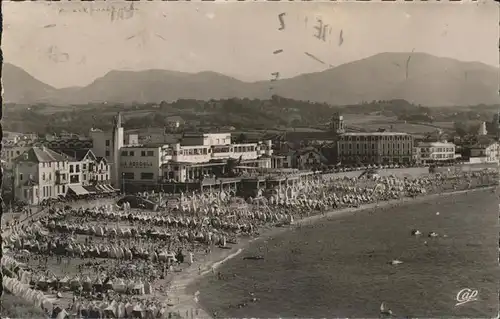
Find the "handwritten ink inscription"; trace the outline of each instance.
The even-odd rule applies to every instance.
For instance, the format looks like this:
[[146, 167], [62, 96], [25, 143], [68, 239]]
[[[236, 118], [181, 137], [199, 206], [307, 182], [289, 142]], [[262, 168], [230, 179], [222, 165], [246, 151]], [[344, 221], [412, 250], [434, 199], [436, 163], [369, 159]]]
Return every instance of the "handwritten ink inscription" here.
[[104, 8], [84, 7], [76, 9], [66, 9], [62, 8], [58, 10], [60, 14], [65, 13], [83, 13], [92, 15], [94, 13], [107, 13], [110, 15], [111, 21], [120, 20], [125, 20], [130, 19], [134, 16], [134, 12], [139, 10], [134, 7], [134, 2], [128, 7], [124, 7], [118, 8], [112, 5]]
[[287, 14], [285, 13], [280, 13], [278, 16], [278, 17], [280, 24], [280, 28], [277, 30], [283, 30], [285, 29], [284, 16]]
[[314, 35], [316, 38], [326, 42], [326, 38], [327, 34], [331, 34], [331, 28], [328, 24], [324, 24], [323, 20], [320, 18], [317, 19], [318, 25], [313, 28], [317, 30], [317, 33]]

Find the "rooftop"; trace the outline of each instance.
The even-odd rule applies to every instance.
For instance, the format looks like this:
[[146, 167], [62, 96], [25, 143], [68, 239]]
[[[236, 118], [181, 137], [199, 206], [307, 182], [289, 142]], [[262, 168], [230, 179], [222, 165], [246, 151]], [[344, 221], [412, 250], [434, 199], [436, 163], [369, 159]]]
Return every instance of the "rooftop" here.
[[145, 143], [147, 144], [130, 145], [126, 145], [121, 148], [123, 148], [127, 149], [140, 148], [157, 148], [162, 147], [166, 145], [166, 143]]
[[87, 155], [90, 152], [95, 159], [95, 157], [93, 153], [90, 149], [55, 149], [55, 150], [64, 154], [78, 161], [82, 161]]
[[451, 142], [437, 141], [423, 141], [418, 143], [418, 146], [446, 146], [455, 145], [455, 144]]
[[402, 136], [411, 135], [405, 132], [347, 132], [349, 133], [344, 133], [341, 135], [348, 136]]
[[48, 148], [42, 147], [32, 147], [29, 149], [20, 156], [16, 158], [16, 162], [27, 162], [36, 163], [55, 162], [59, 162], [68, 161], [69, 157], [66, 155], [61, 154]]

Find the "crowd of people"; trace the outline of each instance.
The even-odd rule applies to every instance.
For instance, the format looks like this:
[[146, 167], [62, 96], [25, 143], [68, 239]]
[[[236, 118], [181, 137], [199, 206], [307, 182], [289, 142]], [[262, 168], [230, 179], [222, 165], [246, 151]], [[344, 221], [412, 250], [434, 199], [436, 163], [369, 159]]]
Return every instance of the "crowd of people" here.
[[[498, 184], [498, 174], [495, 169], [475, 172], [448, 172], [413, 178], [407, 177], [368, 175], [351, 178], [328, 178], [318, 175], [285, 188], [277, 188], [266, 197], [242, 199], [227, 191], [181, 194], [177, 203], [173, 207], [160, 202], [156, 211], [132, 209], [128, 203], [75, 208], [67, 206], [54, 206], [38, 221], [14, 230], [10, 236], [4, 238], [4, 254], [10, 258], [1, 261], [4, 272], [4, 287], [11, 292], [25, 297], [59, 318], [70, 317], [103, 317], [110, 316], [118, 318], [155, 316], [169, 316], [168, 293], [168, 281], [176, 271], [194, 263], [198, 256], [208, 254], [214, 249], [225, 249], [238, 242], [238, 238], [258, 236], [264, 226], [282, 226], [293, 225], [295, 220], [328, 211], [378, 202], [458, 190], [462, 190]], [[140, 195], [159, 202], [168, 195], [151, 193]]]

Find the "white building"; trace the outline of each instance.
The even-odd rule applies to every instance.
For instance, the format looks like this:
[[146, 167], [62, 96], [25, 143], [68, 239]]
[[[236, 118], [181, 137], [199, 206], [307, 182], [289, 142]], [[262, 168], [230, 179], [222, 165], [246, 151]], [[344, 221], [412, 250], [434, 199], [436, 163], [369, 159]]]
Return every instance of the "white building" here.
[[493, 141], [483, 142], [473, 145], [469, 147], [470, 153], [470, 163], [498, 163], [500, 158], [500, 143]]
[[120, 154], [120, 166], [121, 182], [135, 182], [154, 183], [158, 182], [161, 177], [161, 171], [162, 145], [156, 144], [148, 144], [150, 145], [126, 146], [122, 147]]
[[125, 182], [156, 183], [167, 180], [182, 182], [198, 179], [203, 176], [212, 174], [215, 167], [221, 168], [226, 165], [228, 159], [237, 160], [240, 166], [271, 168], [271, 141], [255, 143], [231, 144], [231, 133], [217, 133], [215, 134], [187, 134], [186, 139], [179, 143], [169, 145], [153, 144], [148, 144], [137, 146], [123, 146], [120, 153], [120, 173]]
[[414, 148], [414, 159], [416, 163], [423, 164], [427, 164], [439, 162], [449, 161], [453, 161], [456, 157], [455, 155], [456, 147], [454, 143], [443, 141], [445, 142], [419, 142]]
[[32, 147], [25, 152], [15, 160], [14, 167], [14, 195], [16, 199], [23, 201], [29, 204], [36, 204], [45, 199], [56, 198], [60, 195], [65, 195], [67, 191], [67, 185], [69, 181], [69, 157], [45, 148]]
[[[13, 186], [15, 198], [32, 205], [36, 205], [44, 200], [53, 199], [70, 194], [81, 196], [97, 192], [91, 187], [98, 184], [95, 179], [95, 173], [99, 164], [101, 166], [103, 175], [109, 176], [109, 166], [103, 166], [103, 160], [99, 161], [90, 150], [84, 153], [76, 154], [76, 158], [67, 154], [62, 154], [45, 147], [32, 147], [16, 158], [13, 169], [14, 184]], [[106, 190], [101, 191], [107, 193], [115, 191], [105, 185], [110, 181], [102, 180], [100, 184], [104, 186]]]
[[124, 183], [136, 183], [153, 184], [168, 180], [173, 180], [179, 182], [184, 182], [202, 177], [224, 169], [228, 159], [234, 159], [242, 170], [247, 167], [271, 168], [274, 162], [271, 157], [273, 153], [271, 141], [252, 143], [231, 144], [231, 133], [187, 133], [183, 135], [180, 143], [176, 142], [172, 144], [162, 143], [146, 143], [141, 145], [137, 144], [137, 139], [131, 139], [127, 142], [124, 137], [124, 132], [121, 126], [121, 117], [118, 113], [112, 133], [92, 129], [90, 135], [93, 141], [92, 151], [98, 157], [103, 157], [111, 167], [111, 177], [112, 185], [116, 188], [124, 187]]

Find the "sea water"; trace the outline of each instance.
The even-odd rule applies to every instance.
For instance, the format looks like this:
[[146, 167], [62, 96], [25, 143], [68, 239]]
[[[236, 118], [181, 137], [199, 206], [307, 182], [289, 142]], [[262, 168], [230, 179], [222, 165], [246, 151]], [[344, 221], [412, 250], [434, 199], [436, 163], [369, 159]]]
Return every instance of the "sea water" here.
[[[285, 232], [275, 238], [256, 241], [240, 255], [224, 264], [219, 270], [226, 279], [218, 280], [216, 275], [208, 275], [192, 288], [200, 291], [200, 305], [210, 313], [216, 312], [218, 317], [310, 317], [378, 317], [382, 301], [399, 317], [442, 317], [447, 316], [492, 318], [498, 314], [498, 284], [499, 280], [498, 255], [498, 196], [487, 189], [466, 194], [440, 197], [390, 208], [382, 208], [328, 218]], [[457, 306], [457, 294], [466, 287], [478, 291], [477, 299]], [[264, 260], [243, 260], [243, 256], [264, 255]], [[419, 229], [423, 235], [411, 236], [412, 229]], [[404, 261], [399, 265], [387, 264], [394, 259]], [[427, 237], [429, 232], [436, 232], [440, 236], [433, 238]]]

